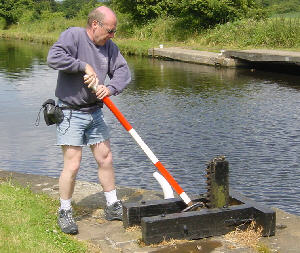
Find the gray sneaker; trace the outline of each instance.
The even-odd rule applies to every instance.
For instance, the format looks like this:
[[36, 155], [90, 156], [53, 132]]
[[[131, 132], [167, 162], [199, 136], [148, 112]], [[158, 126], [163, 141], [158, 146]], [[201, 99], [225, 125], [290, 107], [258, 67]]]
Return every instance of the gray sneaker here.
[[106, 220], [112, 221], [113, 220], [121, 220], [122, 222], [123, 214], [123, 210], [122, 203], [119, 199], [118, 201], [111, 205], [112, 206], [107, 206], [105, 209], [105, 216]]
[[58, 213], [58, 224], [63, 232], [67, 234], [77, 234], [78, 232], [78, 227], [73, 218], [72, 213], [72, 209], [68, 210], [61, 209]]

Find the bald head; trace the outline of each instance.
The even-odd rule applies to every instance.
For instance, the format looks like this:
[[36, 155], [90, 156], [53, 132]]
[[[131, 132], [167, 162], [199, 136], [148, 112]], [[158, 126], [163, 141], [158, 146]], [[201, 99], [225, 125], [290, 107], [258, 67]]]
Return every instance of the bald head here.
[[96, 20], [102, 23], [105, 22], [109, 22], [116, 23], [117, 21], [116, 14], [109, 8], [105, 6], [100, 6], [89, 13], [88, 18], [88, 26], [91, 26], [93, 21]]
[[89, 13], [88, 18], [88, 23], [86, 29], [88, 35], [91, 40], [95, 45], [99, 46], [103, 46], [107, 43], [106, 42], [113, 38], [114, 38], [116, 32], [117, 22], [116, 14], [109, 8], [105, 6], [102, 6], [95, 9]]

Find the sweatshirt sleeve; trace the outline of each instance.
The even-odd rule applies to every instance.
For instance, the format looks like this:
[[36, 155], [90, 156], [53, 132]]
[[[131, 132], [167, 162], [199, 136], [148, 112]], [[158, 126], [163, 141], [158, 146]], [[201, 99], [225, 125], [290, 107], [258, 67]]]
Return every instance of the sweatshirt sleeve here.
[[70, 28], [63, 32], [62, 32], [57, 42], [50, 48], [47, 59], [47, 62], [50, 67], [54, 69], [63, 71], [71, 73], [80, 72], [84, 72], [85, 70], [86, 63], [76, 58], [77, 52], [77, 46], [78, 40], [76, 39], [76, 35], [71, 28]]
[[109, 75], [110, 80], [109, 84], [106, 86], [109, 88], [112, 95], [117, 95], [130, 83], [131, 79], [131, 74], [130, 70], [126, 61], [120, 52], [117, 46], [113, 43], [111, 43], [110, 52], [109, 70], [108, 77]]

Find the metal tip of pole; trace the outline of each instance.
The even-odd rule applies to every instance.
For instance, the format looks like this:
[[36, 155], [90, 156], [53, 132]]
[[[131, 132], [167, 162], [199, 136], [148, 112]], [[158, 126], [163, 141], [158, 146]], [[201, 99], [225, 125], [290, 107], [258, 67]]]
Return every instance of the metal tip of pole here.
[[195, 211], [199, 208], [200, 208], [204, 207], [204, 203], [202, 202], [197, 202], [193, 204], [192, 205], [187, 207], [188, 208], [183, 209], [182, 212]]

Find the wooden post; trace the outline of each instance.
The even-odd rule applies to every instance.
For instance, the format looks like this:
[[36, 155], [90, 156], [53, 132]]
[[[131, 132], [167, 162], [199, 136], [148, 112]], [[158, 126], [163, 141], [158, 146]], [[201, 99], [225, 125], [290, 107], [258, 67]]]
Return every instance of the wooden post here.
[[226, 161], [224, 156], [220, 156], [215, 158], [210, 161], [206, 170], [207, 172], [207, 189], [208, 189], [207, 193], [208, 201], [207, 206], [210, 208], [220, 208], [225, 207], [229, 205], [229, 166], [227, 161]]

